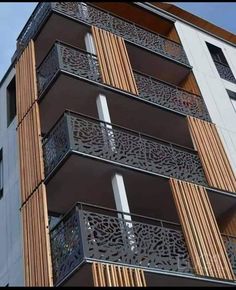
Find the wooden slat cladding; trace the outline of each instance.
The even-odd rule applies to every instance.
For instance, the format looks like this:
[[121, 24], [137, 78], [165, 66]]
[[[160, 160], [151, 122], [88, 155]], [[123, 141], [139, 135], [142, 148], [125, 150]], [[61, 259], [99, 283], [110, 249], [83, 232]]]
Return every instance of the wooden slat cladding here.
[[43, 179], [43, 168], [41, 147], [40, 140], [40, 129], [38, 119], [39, 114], [37, 104], [34, 104], [22, 120], [17, 129], [18, 131], [18, 135], [20, 154], [20, 159], [21, 181], [21, 200], [23, 204]]
[[181, 87], [186, 90], [190, 92], [199, 96], [200, 98], [201, 94], [201, 93], [198, 86], [194, 75], [193, 76], [193, 72], [190, 72], [186, 78], [184, 79], [180, 85], [180, 87]]
[[228, 258], [226, 251], [211, 205], [206, 191], [204, 187], [174, 179], [170, 179], [170, 183], [177, 210], [181, 223], [186, 242], [193, 266], [197, 274], [207, 276], [224, 279], [234, 280], [235, 279], [231, 264]]
[[140, 269], [121, 266], [116, 265], [112, 264], [102, 263], [93, 262], [92, 267], [92, 272], [93, 276], [94, 286], [99, 287], [113, 286], [122, 287], [146, 287], [146, 282], [143, 270]]
[[29, 44], [22, 54], [16, 65], [16, 84], [18, 127], [17, 126], [19, 146], [20, 168], [21, 192], [21, 209], [23, 230], [24, 244], [25, 280], [25, 286], [52, 286], [52, 274], [49, 235], [48, 230], [48, 218], [45, 186], [43, 182], [44, 178], [43, 161], [42, 152], [40, 119], [39, 114], [39, 109], [37, 101], [37, 89], [35, 65], [34, 43], [31, 40]]
[[101, 72], [103, 82], [114, 87], [127, 91], [133, 94], [138, 94], [138, 90], [133, 73], [129, 59], [127, 50], [123, 38], [117, 36], [111, 33], [93, 26], [92, 27], [92, 32], [94, 39], [96, 49]]
[[48, 224], [48, 216], [47, 211], [44, 205], [46, 202], [45, 185], [41, 184], [30, 197], [28, 201], [22, 206], [21, 211], [23, 227], [24, 248], [25, 270], [25, 282], [26, 286], [52, 286], [52, 283], [50, 282], [51, 276], [51, 266], [48, 254], [49, 243], [49, 239], [45, 237], [49, 235]]
[[22, 54], [16, 65], [16, 82], [17, 96], [16, 100], [17, 110], [18, 123], [20, 123], [23, 118], [34, 103], [37, 98], [37, 87], [35, 82], [36, 78], [35, 64], [34, 45], [33, 41], [31, 41]]
[[232, 192], [236, 192], [236, 179], [232, 168], [228, 159], [222, 143], [219, 136], [215, 125], [211, 123], [188, 116], [188, 123], [193, 141], [198, 152], [204, 169], [207, 180], [210, 186], [220, 189]]

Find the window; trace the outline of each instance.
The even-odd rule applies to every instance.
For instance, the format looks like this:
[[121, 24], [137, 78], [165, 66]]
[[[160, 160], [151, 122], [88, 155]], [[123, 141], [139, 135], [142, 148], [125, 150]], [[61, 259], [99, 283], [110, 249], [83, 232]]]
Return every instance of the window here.
[[0, 151], [0, 199], [2, 198], [3, 194], [3, 159], [2, 148]]
[[236, 92], [231, 91], [226, 89], [227, 92], [231, 100], [231, 102], [236, 112]]
[[226, 59], [221, 48], [215, 46], [211, 44], [206, 42], [208, 48], [211, 55], [213, 59], [213, 60], [224, 64], [228, 66], [227, 60]]
[[225, 80], [229, 81], [233, 83], [236, 83], [236, 80], [230, 67], [227, 61], [221, 48], [215, 46], [211, 44], [206, 42], [206, 44], [208, 48], [212, 58], [215, 64], [217, 70], [221, 78]]
[[10, 83], [7, 88], [7, 125], [8, 127], [14, 118], [16, 114], [16, 93], [15, 76]]

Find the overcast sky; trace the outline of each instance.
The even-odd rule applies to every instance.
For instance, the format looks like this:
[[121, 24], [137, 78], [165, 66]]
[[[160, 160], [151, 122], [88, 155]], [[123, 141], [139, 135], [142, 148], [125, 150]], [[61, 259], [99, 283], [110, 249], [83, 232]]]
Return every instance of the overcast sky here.
[[[23, 2], [14, 3], [1, 2], [0, 5], [0, 72], [0, 80], [8, 68], [10, 64], [12, 55], [14, 54], [16, 46], [16, 40], [20, 32], [31, 14], [37, 3], [38, 2], [33, 2], [29, 3]], [[224, 2], [215, 3], [213, 2], [187, 2], [175, 2], [175, 4], [203, 18], [236, 34], [236, 3]]]

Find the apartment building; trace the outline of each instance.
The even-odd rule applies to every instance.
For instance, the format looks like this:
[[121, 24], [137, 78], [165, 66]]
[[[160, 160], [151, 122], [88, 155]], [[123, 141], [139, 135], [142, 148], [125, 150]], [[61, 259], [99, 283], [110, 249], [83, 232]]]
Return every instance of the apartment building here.
[[0, 84], [0, 102], [1, 106], [0, 123], [0, 227], [3, 233], [0, 237], [0, 286], [231, 286], [235, 286], [236, 260], [236, 131], [234, 127], [236, 119], [236, 36], [171, 4], [150, 2], [43, 2], [38, 4], [17, 39], [17, 49], [12, 58], [12, 63]]

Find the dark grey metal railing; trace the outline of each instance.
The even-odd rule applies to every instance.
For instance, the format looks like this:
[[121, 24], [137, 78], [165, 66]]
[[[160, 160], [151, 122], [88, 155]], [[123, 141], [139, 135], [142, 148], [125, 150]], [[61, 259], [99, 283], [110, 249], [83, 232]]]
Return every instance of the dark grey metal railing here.
[[236, 80], [232, 72], [230, 67], [229, 66], [229, 65], [223, 63], [215, 60], [213, 59], [214, 62], [218, 72], [221, 78], [225, 79], [226, 80], [231, 82], [236, 83]]
[[131, 22], [122, 19], [107, 12], [82, 2], [56, 2], [44, 3], [45, 2], [39, 4], [32, 15], [18, 38], [18, 45], [19, 53], [26, 46], [30, 39], [35, 36], [51, 11], [55, 11], [62, 14], [77, 20], [87, 25], [93, 25], [113, 33], [124, 38], [127, 41], [161, 55], [189, 66], [189, 63], [183, 47], [179, 44], [169, 39], [147, 30]]
[[186, 273], [191, 273], [192, 269], [189, 256], [180, 225], [164, 221], [137, 215], [129, 214], [94, 206], [78, 203], [51, 231], [51, 239], [52, 259], [55, 285], [59, 284], [75, 270], [83, 261], [88, 260], [104, 261], [118, 264], [149, 268], [153, 270], [165, 270]]
[[[193, 94], [175, 86], [136, 71], [134, 71], [134, 74], [139, 93], [138, 98], [144, 101], [176, 111], [180, 113], [193, 116], [207, 121], [211, 120], [204, 101], [202, 97]], [[46, 57], [38, 69], [38, 82], [39, 96], [44, 91], [59, 71], [62, 70], [80, 77], [100, 83], [102, 83], [101, 75], [97, 58], [96, 56], [79, 49], [57, 42]]]
[[151, 77], [134, 71], [135, 78], [139, 93], [139, 97], [149, 102], [154, 103], [160, 106], [182, 113], [186, 115], [190, 115], [207, 121], [211, 121], [207, 108], [204, 101], [202, 97], [189, 92], [184, 90], [180, 88], [157, 79]]
[[169, 143], [162, 140], [147, 136], [135, 131], [111, 124], [79, 114], [67, 112], [64, 115], [44, 139], [43, 143], [45, 172], [47, 177], [50, 173], [65, 156], [68, 153], [72, 150], [82, 155], [87, 155], [110, 162], [166, 176], [172, 177], [205, 185], [207, 184], [201, 164], [200, 160], [196, 152], [187, 148]]
[[227, 253], [233, 269], [233, 270], [236, 275], [236, 237], [234, 236], [233, 236], [222, 234], [222, 236], [226, 249]]

